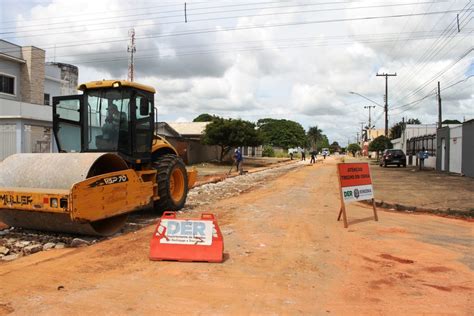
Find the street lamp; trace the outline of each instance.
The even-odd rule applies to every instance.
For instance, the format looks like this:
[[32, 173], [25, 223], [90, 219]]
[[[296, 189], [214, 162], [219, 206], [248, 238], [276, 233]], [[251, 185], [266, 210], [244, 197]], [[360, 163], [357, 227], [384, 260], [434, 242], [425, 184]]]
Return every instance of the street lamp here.
[[[365, 96], [359, 93], [351, 91], [349, 91], [350, 94], [354, 94], [359, 96], [367, 100], [380, 107], [384, 108], [385, 116], [386, 117], [387, 117], [388, 111], [387, 107], [380, 104]], [[388, 121], [386, 118], [385, 122], [385, 136], [389, 136], [387, 135], [388, 125]]]
[[365, 96], [359, 93], [351, 91], [349, 91], [350, 94], [354, 94], [359, 96], [367, 100], [380, 107], [384, 108], [384, 106], [380, 104]]

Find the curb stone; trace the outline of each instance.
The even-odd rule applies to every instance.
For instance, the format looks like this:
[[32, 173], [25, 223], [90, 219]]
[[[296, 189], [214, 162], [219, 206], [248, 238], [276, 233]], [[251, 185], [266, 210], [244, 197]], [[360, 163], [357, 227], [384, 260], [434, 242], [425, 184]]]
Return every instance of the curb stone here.
[[[444, 209], [436, 208], [438, 209], [427, 208], [412, 206], [405, 205], [397, 203], [383, 201], [381, 200], [375, 200], [375, 206], [394, 211], [403, 212], [427, 213], [440, 216], [446, 217], [450, 217], [462, 219], [474, 219], [474, 211], [470, 211], [454, 210], [450, 208]], [[372, 202], [369, 200], [358, 201], [368, 205], [372, 205]]]

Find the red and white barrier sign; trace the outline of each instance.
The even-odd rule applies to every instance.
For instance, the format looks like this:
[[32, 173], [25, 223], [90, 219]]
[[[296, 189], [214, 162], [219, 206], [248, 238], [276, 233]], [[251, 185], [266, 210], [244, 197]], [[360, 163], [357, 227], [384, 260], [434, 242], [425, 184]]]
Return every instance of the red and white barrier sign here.
[[198, 261], [217, 262], [222, 262], [223, 258], [223, 240], [222, 235], [213, 214], [202, 214], [200, 219], [177, 219], [175, 212], [165, 212], [158, 223], [150, 244], [150, 260]]
[[369, 167], [368, 163], [338, 163], [338, 175], [340, 187], [341, 199], [341, 207], [338, 218], [338, 222], [343, 214], [344, 227], [348, 227], [346, 212], [345, 207], [345, 203], [348, 203], [356, 201], [368, 200], [372, 200], [374, 215], [374, 219], [378, 221], [377, 211], [375, 205], [373, 190]]
[[342, 195], [345, 203], [356, 201], [372, 199], [373, 197], [373, 190], [368, 163], [342, 163], [338, 165], [339, 176]]

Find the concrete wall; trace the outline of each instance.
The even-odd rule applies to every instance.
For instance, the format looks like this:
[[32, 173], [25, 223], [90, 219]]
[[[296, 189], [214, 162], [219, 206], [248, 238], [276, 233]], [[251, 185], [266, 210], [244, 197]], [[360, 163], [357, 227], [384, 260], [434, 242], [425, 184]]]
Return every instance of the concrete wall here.
[[16, 124], [12, 123], [8, 124], [3, 124], [0, 121], [0, 161], [13, 154], [17, 153], [17, 145], [16, 128]]
[[[449, 154], [450, 134], [450, 130], [448, 126], [446, 126], [437, 130], [437, 156], [436, 169], [439, 171], [449, 171]], [[444, 140], [444, 145], [443, 143]]]
[[410, 139], [410, 138], [428, 135], [431, 135], [436, 134], [436, 128], [437, 128], [436, 124], [407, 124], [405, 130], [405, 134], [406, 140]]
[[250, 157], [262, 157], [263, 150], [263, 146], [257, 146], [253, 147], [249, 146], [245, 146], [242, 148], [242, 152], [243, 156]]
[[50, 122], [52, 121], [52, 108], [46, 106], [34, 104], [15, 101], [3, 99], [0, 99], [0, 119], [16, 118], [20, 118]]
[[21, 88], [20, 92], [21, 96], [21, 101], [36, 104], [44, 104], [44, 95], [45, 61], [45, 51], [32, 46], [25, 47], [22, 47], [22, 54], [23, 58], [27, 63], [21, 67]]
[[45, 94], [49, 94], [49, 105], [53, 106], [52, 105], [52, 98], [55, 96], [60, 96], [61, 94], [61, 84], [56, 80], [48, 79], [48, 77], [47, 77], [44, 82], [44, 92]]
[[216, 160], [219, 160], [220, 156], [220, 147], [216, 146], [204, 145], [197, 141], [188, 141], [187, 158], [188, 164], [192, 164]]
[[21, 69], [23, 65], [15, 61], [9, 60], [0, 59], [0, 74], [9, 76], [14, 77], [14, 95], [6, 93], [0, 93], [0, 98], [4, 98], [12, 100], [20, 101], [20, 93], [21, 89], [20, 82], [21, 73]]
[[47, 62], [46, 65], [47, 72], [46, 75], [57, 79], [60, 84], [60, 92], [52, 96], [67, 95], [72, 95], [78, 93], [77, 89], [78, 83], [78, 68], [73, 65], [63, 63], [51, 62]]
[[463, 174], [470, 177], [474, 177], [474, 119], [464, 123], [462, 127], [462, 133], [463, 137], [462, 146], [462, 165], [461, 169]]
[[392, 146], [393, 144], [393, 149], [399, 149], [404, 151], [405, 152], [407, 151], [403, 148], [404, 146], [403, 145], [402, 138], [399, 138], [391, 140]]

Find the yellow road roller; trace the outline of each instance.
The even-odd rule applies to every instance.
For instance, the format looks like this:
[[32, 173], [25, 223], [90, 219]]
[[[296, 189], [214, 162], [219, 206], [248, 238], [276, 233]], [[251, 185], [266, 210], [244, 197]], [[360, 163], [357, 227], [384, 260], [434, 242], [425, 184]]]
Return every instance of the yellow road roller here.
[[197, 176], [196, 170], [187, 171], [175, 148], [163, 138], [154, 133], [156, 116], [154, 102], [155, 88], [137, 83], [121, 80], [105, 80], [86, 83], [79, 86], [82, 94], [53, 98], [53, 130], [59, 153], [17, 154], [7, 157], [0, 165], [0, 220], [10, 226], [30, 229], [105, 236], [116, 233], [125, 224], [128, 213], [145, 208], [154, 208], [157, 212], [179, 210], [184, 206], [189, 188], [193, 186]]

